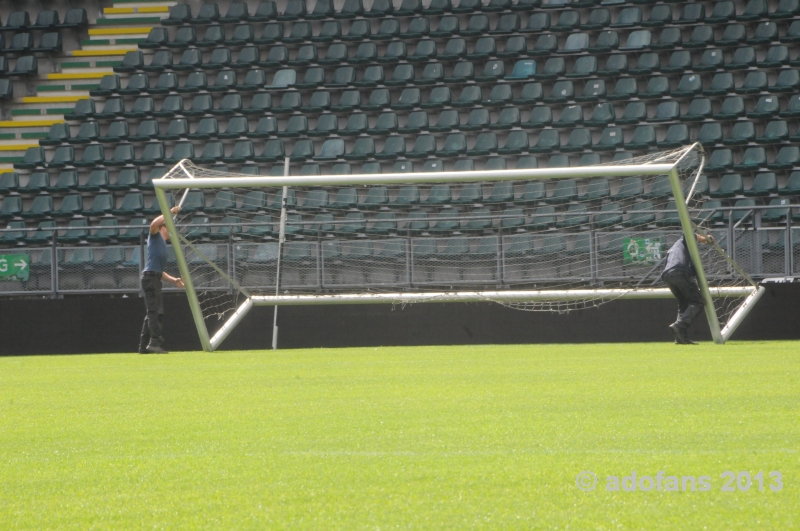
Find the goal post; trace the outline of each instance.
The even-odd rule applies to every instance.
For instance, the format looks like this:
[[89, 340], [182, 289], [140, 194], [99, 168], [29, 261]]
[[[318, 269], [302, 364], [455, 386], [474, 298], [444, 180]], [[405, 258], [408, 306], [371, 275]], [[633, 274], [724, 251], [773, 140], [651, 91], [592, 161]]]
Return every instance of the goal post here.
[[[705, 158], [700, 144], [683, 148], [603, 165], [556, 168], [398, 173], [262, 176], [201, 168], [184, 159], [153, 184], [173, 242], [174, 261], [185, 281], [187, 296], [203, 349], [214, 351], [254, 306], [357, 304], [397, 304], [490, 301], [520, 310], [563, 312], [594, 307], [616, 299], [668, 298], [672, 296], [659, 278], [667, 243], [684, 235], [696, 272], [713, 341], [724, 344], [764, 292], [730, 259], [726, 231], [714, 225], [713, 212], [706, 209], [697, 190]], [[460, 186], [461, 196], [450, 203], [430, 200], [436, 191]], [[694, 239], [695, 232], [717, 235], [722, 244], [701, 250]], [[521, 213], [524, 223], [510, 228], [504, 222], [512, 213]], [[172, 204], [186, 204], [185, 210], [173, 219], [168, 210]], [[390, 230], [376, 230], [383, 220], [393, 220], [400, 219]], [[503, 203], [490, 196], [504, 185]], [[207, 325], [215, 315], [219, 322], [212, 335]], [[399, 199], [411, 191], [419, 195], [403, 203]], [[468, 203], [463, 197], [470, 188], [476, 195]], [[413, 226], [421, 218], [426, 229]], [[383, 197], [378, 207], [369, 200]], [[344, 189], [350, 199], [340, 200]]]

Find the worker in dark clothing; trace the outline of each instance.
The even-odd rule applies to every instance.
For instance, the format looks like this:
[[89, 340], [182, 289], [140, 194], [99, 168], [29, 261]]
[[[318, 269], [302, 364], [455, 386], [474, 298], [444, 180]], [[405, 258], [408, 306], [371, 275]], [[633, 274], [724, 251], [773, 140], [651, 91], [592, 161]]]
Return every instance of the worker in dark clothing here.
[[[674, 335], [676, 344], [696, 344], [688, 338], [688, 330], [694, 320], [703, 309], [704, 302], [697, 284], [696, 274], [685, 239], [682, 235], [678, 240], [669, 250], [667, 254], [665, 267], [662, 278], [677, 299], [679, 308], [677, 321], [669, 326]], [[712, 244], [714, 240], [712, 235], [704, 236], [695, 233], [696, 240], [701, 243]]]
[[[162, 333], [163, 319], [164, 315], [162, 289], [162, 280], [173, 283], [177, 287], [182, 289], [184, 284], [181, 278], [173, 277], [164, 271], [167, 260], [167, 242], [169, 238], [169, 233], [165, 225], [164, 215], [160, 215], [151, 222], [147, 241], [146, 254], [146, 264], [141, 277], [141, 282], [147, 314], [144, 321], [140, 339], [139, 354], [153, 353], [160, 354], [166, 354]], [[172, 216], [180, 212], [180, 207], [176, 206], [171, 209]]]

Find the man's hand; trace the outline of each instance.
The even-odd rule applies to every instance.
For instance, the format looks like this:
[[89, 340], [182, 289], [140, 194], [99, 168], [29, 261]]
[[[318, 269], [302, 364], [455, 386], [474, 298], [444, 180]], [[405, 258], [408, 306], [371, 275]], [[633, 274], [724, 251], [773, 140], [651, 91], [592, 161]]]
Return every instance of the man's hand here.
[[708, 245], [712, 245], [715, 241], [713, 236], [709, 234], [709, 235], [705, 236], [698, 234], [696, 234], [696, 238], [699, 243], [702, 243]]
[[183, 280], [180, 278], [176, 278], [174, 281], [174, 285], [178, 288], [180, 289], [184, 289], [185, 287]]
[[180, 211], [181, 210], [180, 206], [175, 206], [171, 208], [170, 211], [173, 215], [177, 215]]

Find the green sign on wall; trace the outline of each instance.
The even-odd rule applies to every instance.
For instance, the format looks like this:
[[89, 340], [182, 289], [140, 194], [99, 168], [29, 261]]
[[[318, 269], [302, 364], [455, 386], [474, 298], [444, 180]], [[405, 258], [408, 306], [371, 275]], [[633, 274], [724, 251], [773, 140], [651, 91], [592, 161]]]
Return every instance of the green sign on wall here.
[[30, 259], [27, 254], [5, 254], [0, 256], [0, 280], [17, 280], [28, 281], [30, 270], [29, 264]]
[[623, 255], [625, 264], [654, 264], [660, 262], [662, 258], [661, 251], [661, 238], [625, 238], [623, 241]]

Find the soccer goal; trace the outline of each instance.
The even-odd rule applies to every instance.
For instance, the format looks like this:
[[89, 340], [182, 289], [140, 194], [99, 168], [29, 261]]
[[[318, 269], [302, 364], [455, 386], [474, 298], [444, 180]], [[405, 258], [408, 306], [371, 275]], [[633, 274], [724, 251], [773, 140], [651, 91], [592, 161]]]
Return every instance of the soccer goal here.
[[[262, 176], [203, 169], [184, 159], [154, 183], [157, 199], [165, 214], [173, 204], [182, 205], [180, 214], [165, 221], [172, 237], [175, 261], [181, 273], [203, 348], [214, 351], [254, 305], [400, 304], [490, 301], [520, 310], [562, 312], [594, 308], [617, 299], [672, 298], [660, 277], [666, 250], [682, 235], [686, 235], [714, 342], [725, 343], [764, 291], [731, 258], [731, 235], [712, 204], [704, 203], [703, 148], [697, 145], [594, 166], [468, 171], [426, 163], [427, 172], [289, 176], [287, 160], [284, 176]], [[699, 246], [693, 233], [712, 234], [716, 241], [712, 246]]]

